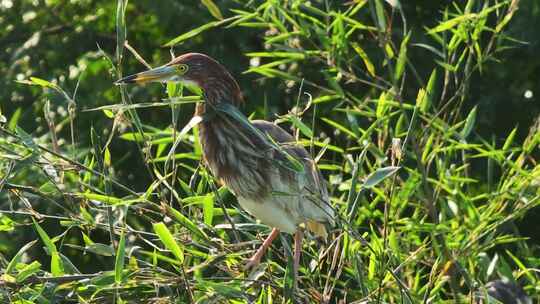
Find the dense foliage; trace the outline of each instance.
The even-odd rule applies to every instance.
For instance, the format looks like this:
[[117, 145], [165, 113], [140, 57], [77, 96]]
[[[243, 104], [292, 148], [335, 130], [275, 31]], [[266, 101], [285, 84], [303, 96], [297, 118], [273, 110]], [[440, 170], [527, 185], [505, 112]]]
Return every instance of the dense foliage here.
[[[502, 278], [520, 286], [534, 299], [539, 300], [540, 237], [537, 222], [540, 217], [539, 113], [540, 75], [539, 45], [540, 5], [537, 1], [410, 1], [384, 0], [324, 1], [320, 0], [194, 1], [0, 0], [0, 127], [0, 301], [19, 303], [81, 302], [86, 303], [186, 303], [276, 303], [281, 302], [338, 303], [476, 303], [487, 296], [486, 283]], [[206, 53], [219, 60], [239, 81], [247, 102], [241, 110], [251, 118], [272, 120], [292, 133], [313, 156], [327, 181], [338, 223], [327, 240], [312, 238], [305, 242], [297, 289], [291, 269], [291, 236], [282, 234], [258, 269], [245, 273], [242, 265], [270, 230], [240, 209], [233, 195], [209, 174], [201, 163], [197, 127], [185, 129], [201, 92], [175, 84], [119, 87], [112, 83], [122, 76], [168, 62], [172, 55], [193, 51]]]

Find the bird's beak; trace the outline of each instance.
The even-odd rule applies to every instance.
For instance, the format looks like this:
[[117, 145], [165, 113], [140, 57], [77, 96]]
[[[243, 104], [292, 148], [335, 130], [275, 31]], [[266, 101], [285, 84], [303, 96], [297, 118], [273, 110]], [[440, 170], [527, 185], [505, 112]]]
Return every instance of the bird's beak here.
[[165, 66], [158, 67], [147, 71], [142, 72], [127, 76], [115, 82], [116, 85], [131, 83], [137, 83], [139, 84], [151, 82], [165, 82], [173, 79], [178, 76], [174, 67], [165, 65]]

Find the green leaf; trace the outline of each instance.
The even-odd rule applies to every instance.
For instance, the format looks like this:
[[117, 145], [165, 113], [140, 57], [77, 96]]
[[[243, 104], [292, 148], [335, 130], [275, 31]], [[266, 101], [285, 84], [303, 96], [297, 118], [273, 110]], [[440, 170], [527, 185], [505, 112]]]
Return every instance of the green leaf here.
[[110, 167], [111, 165], [111, 155], [109, 150], [108, 147], [106, 147], [104, 153], [104, 157], [103, 161], [106, 167]]
[[512, 144], [515, 137], [517, 131], [517, 127], [515, 127], [510, 133], [507, 137], [503, 146], [502, 150], [504, 151], [508, 151], [508, 150]]
[[374, 66], [364, 50], [362, 49], [358, 43], [353, 42], [351, 44], [353, 48], [363, 61], [369, 74], [373, 77], [375, 77], [375, 70]]
[[427, 108], [426, 103], [427, 105], [427, 99], [425, 90], [422, 88], [420, 88], [417, 94], [416, 102], [416, 106], [419, 108], [422, 113], [425, 113], [425, 109]]
[[211, 0], [201, 0], [202, 4], [205, 6], [206, 6], [209, 11], [216, 19], [221, 20], [223, 19], [221, 12], [215, 3]]
[[130, 141], [143, 142], [147, 140], [151, 140], [151, 135], [148, 135], [144, 133], [143, 134], [136, 132], [129, 132], [121, 135], [120, 134], [120, 138], [125, 140]]
[[15, 223], [11, 218], [4, 214], [0, 214], [0, 232], [2, 232], [13, 231], [15, 228]]
[[468, 115], [465, 121], [465, 125], [460, 133], [460, 135], [462, 139], [466, 139], [470, 134], [474, 126], [476, 121], [477, 111], [477, 107], [475, 106]]
[[126, 41], [127, 33], [125, 18], [125, 14], [128, 2], [128, 0], [117, 0], [116, 18], [115, 16], [116, 24], [116, 59], [120, 62], [122, 57], [125, 41]]
[[200, 238], [205, 240], [208, 241], [208, 237], [204, 231], [202, 230], [188, 218], [182, 214], [182, 213], [175, 209], [167, 205], [166, 207], [169, 215], [179, 223], [186, 228], [196, 235]]
[[175, 38], [171, 40], [164, 45], [166, 47], [171, 47], [180, 44], [184, 41], [193, 37], [194, 37], [207, 30], [218, 26], [223, 23], [223, 20], [219, 21], [216, 21], [210, 22], [194, 29]]
[[114, 254], [114, 249], [110, 246], [105, 244], [99, 243], [93, 243], [86, 246], [85, 245], [85, 250], [99, 255], [106, 256], [113, 256]]
[[525, 274], [530, 282], [532, 282], [536, 281], [535, 270], [532, 270], [526, 267], [521, 260], [518, 259], [511, 251], [507, 250], [505, 250], [505, 251], [519, 268], [521, 272]]
[[400, 167], [393, 166], [389, 166], [387, 167], [379, 168], [374, 172], [369, 175], [366, 180], [362, 186], [365, 188], [372, 188], [374, 187], [382, 181], [396, 173], [400, 168]]
[[8, 129], [11, 131], [15, 131], [19, 120], [21, 116], [22, 112], [22, 108], [17, 108], [17, 109], [12, 115], [8, 123]]
[[3, 273], [9, 274], [11, 273], [16, 265], [20, 260], [23, 254], [31, 247], [37, 242], [37, 239], [26, 244], [22, 247], [19, 250], [11, 260], [5, 269], [5, 272]]
[[400, 80], [403, 73], [405, 69], [405, 65], [407, 60], [407, 45], [411, 35], [411, 32], [409, 32], [402, 41], [400, 46], [400, 50], [397, 61], [394, 78], [396, 82]]
[[125, 261], [125, 232], [122, 230], [120, 237], [116, 254], [115, 263], [115, 282], [119, 285], [122, 281], [123, 273]]
[[167, 249], [171, 251], [176, 258], [182, 264], [184, 260], [184, 253], [182, 247], [180, 247], [169, 230], [164, 223], [161, 222], [153, 224], [153, 229]]
[[386, 92], [381, 92], [381, 94], [379, 97], [377, 104], [376, 113], [376, 117], [378, 118], [382, 118], [386, 113], [389, 108], [389, 104], [388, 104], [386, 96]]
[[32, 84], [48, 88], [53, 88], [51, 89], [59, 90], [59, 87], [55, 84], [43, 79], [36, 77], [30, 77], [30, 80]]
[[115, 118], [114, 117], [114, 113], [111, 110], [105, 109], [102, 110], [106, 117], [107, 117], [111, 119]]
[[48, 250], [51, 256], [51, 272], [54, 277], [60, 276], [64, 274], [64, 269], [62, 261], [55, 245], [47, 234], [35, 220], [36, 219], [32, 218], [33, 223], [35, 228]]
[[25, 266], [21, 269], [19, 271], [17, 275], [16, 276], [16, 281], [20, 283], [22, 282], [29, 277], [35, 274], [40, 270], [42, 265], [37, 261], [33, 261], [33, 262]]
[[315, 104], [329, 102], [335, 100], [340, 99], [343, 97], [340, 95], [322, 95], [324, 96], [320, 96], [314, 99], [313, 99], [312, 103]]
[[424, 101], [423, 106], [420, 110], [424, 113], [427, 112], [429, 108], [434, 101], [435, 95], [435, 85], [437, 81], [437, 70], [435, 67], [432, 72], [428, 81], [426, 88], [426, 92], [425, 103]]
[[468, 20], [472, 19], [477, 17], [477, 14], [473, 13], [462, 15], [461, 15], [446, 21], [440, 24], [434, 28], [428, 31], [428, 34], [432, 34], [451, 29], [462, 22]]
[[304, 52], [256, 52], [252, 52], [250, 53], [246, 53], [245, 55], [249, 57], [260, 57], [281, 58], [288, 58], [298, 60], [302, 60], [306, 58], [306, 53]]
[[135, 199], [127, 200], [110, 196], [99, 194], [94, 193], [90, 193], [84, 192], [86, 193], [74, 193], [77, 195], [85, 198], [89, 200], [92, 200], [97, 201], [111, 205], [128, 205], [132, 203], [143, 201], [142, 199]]
[[[124, 111], [134, 109], [156, 107], [168, 107], [172, 105], [175, 105], [204, 102], [199, 96], [184, 96], [180, 97], [178, 96], [173, 98], [166, 98], [161, 100], [164, 102], [149, 102], [145, 103], [123, 104], [119, 104], [107, 105], [83, 110], [83, 112], [102, 111], [106, 111], [106, 110], [115, 112], [120, 111]], [[188, 88], [190, 87], [186, 86]]]
[[214, 214], [213, 209], [214, 211], [214, 200], [213, 195], [207, 195], [203, 200], [203, 213], [204, 223], [209, 226], [212, 226], [212, 223]]
[[354, 139], [358, 139], [359, 137], [353, 132], [342, 125], [334, 121], [324, 117], [321, 117], [321, 121], [322, 120], [331, 126], [341, 131], [354, 138]]
[[300, 120], [300, 118], [295, 115], [286, 115], [286, 116], [297, 129], [299, 129], [302, 134], [308, 138], [312, 138], [313, 137], [313, 133], [311, 129]]
[[375, 7], [377, 19], [377, 24], [381, 32], [385, 32], [386, 30], [386, 20], [384, 12], [384, 8], [383, 5], [382, 0], [375, 0]]

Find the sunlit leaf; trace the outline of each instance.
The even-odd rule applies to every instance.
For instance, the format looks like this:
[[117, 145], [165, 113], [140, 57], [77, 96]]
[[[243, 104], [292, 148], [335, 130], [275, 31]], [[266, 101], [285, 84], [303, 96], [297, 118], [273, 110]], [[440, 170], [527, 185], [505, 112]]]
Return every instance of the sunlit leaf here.
[[476, 122], [477, 111], [477, 107], [475, 106], [468, 115], [465, 121], [465, 125], [460, 133], [460, 135], [462, 139], [466, 139], [469, 135], [473, 129]]
[[177, 210], [169, 206], [167, 206], [167, 210], [170, 216], [179, 223], [183, 226], [185, 227], [193, 233], [198, 237], [205, 240], [208, 240], [208, 237], [205, 232], [198, 227], [194, 222]]
[[472, 19], [477, 17], [477, 14], [473, 13], [462, 15], [461, 15], [451, 19], [443, 22], [434, 28], [428, 31], [428, 34], [431, 34], [439, 32], [448, 30], [453, 28], [457, 25], [464, 21]]
[[153, 224], [153, 229], [167, 249], [171, 251], [176, 258], [182, 264], [184, 260], [184, 253], [182, 247], [180, 247], [169, 230], [164, 223], [161, 222]]
[[377, 169], [377, 170], [369, 175], [362, 186], [365, 188], [372, 188], [374, 187], [385, 179], [391, 176], [397, 172], [400, 168], [401, 167], [390, 166], [389, 167], [385, 167]]
[[202, 4], [205, 6], [206, 6], [209, 11], [216, 19], [221, 20], [223, 19], [221, 12], [215, 3], [211, 0], [201, 0]]
[[351, 45], [356, 52], [361, 58], [363, 61], [366, 68], [370, 75], [374, 77], [375, 75], [375, 69], [373, 64], [366, 53], [360, 46], [358, 43], [354, 43], [354, 41]]

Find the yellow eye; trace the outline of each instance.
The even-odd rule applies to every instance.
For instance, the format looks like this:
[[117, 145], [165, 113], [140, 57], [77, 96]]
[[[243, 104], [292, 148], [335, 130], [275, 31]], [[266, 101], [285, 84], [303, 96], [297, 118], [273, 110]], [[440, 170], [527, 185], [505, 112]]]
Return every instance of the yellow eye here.
[[177, 71], [181, 74], [185, 74], [183, 73], [187, 72], [188, 68], [188, 66], [184, 64], [179, 64], [181, 65], [178, 65], [176, 69], [177, 69]]

